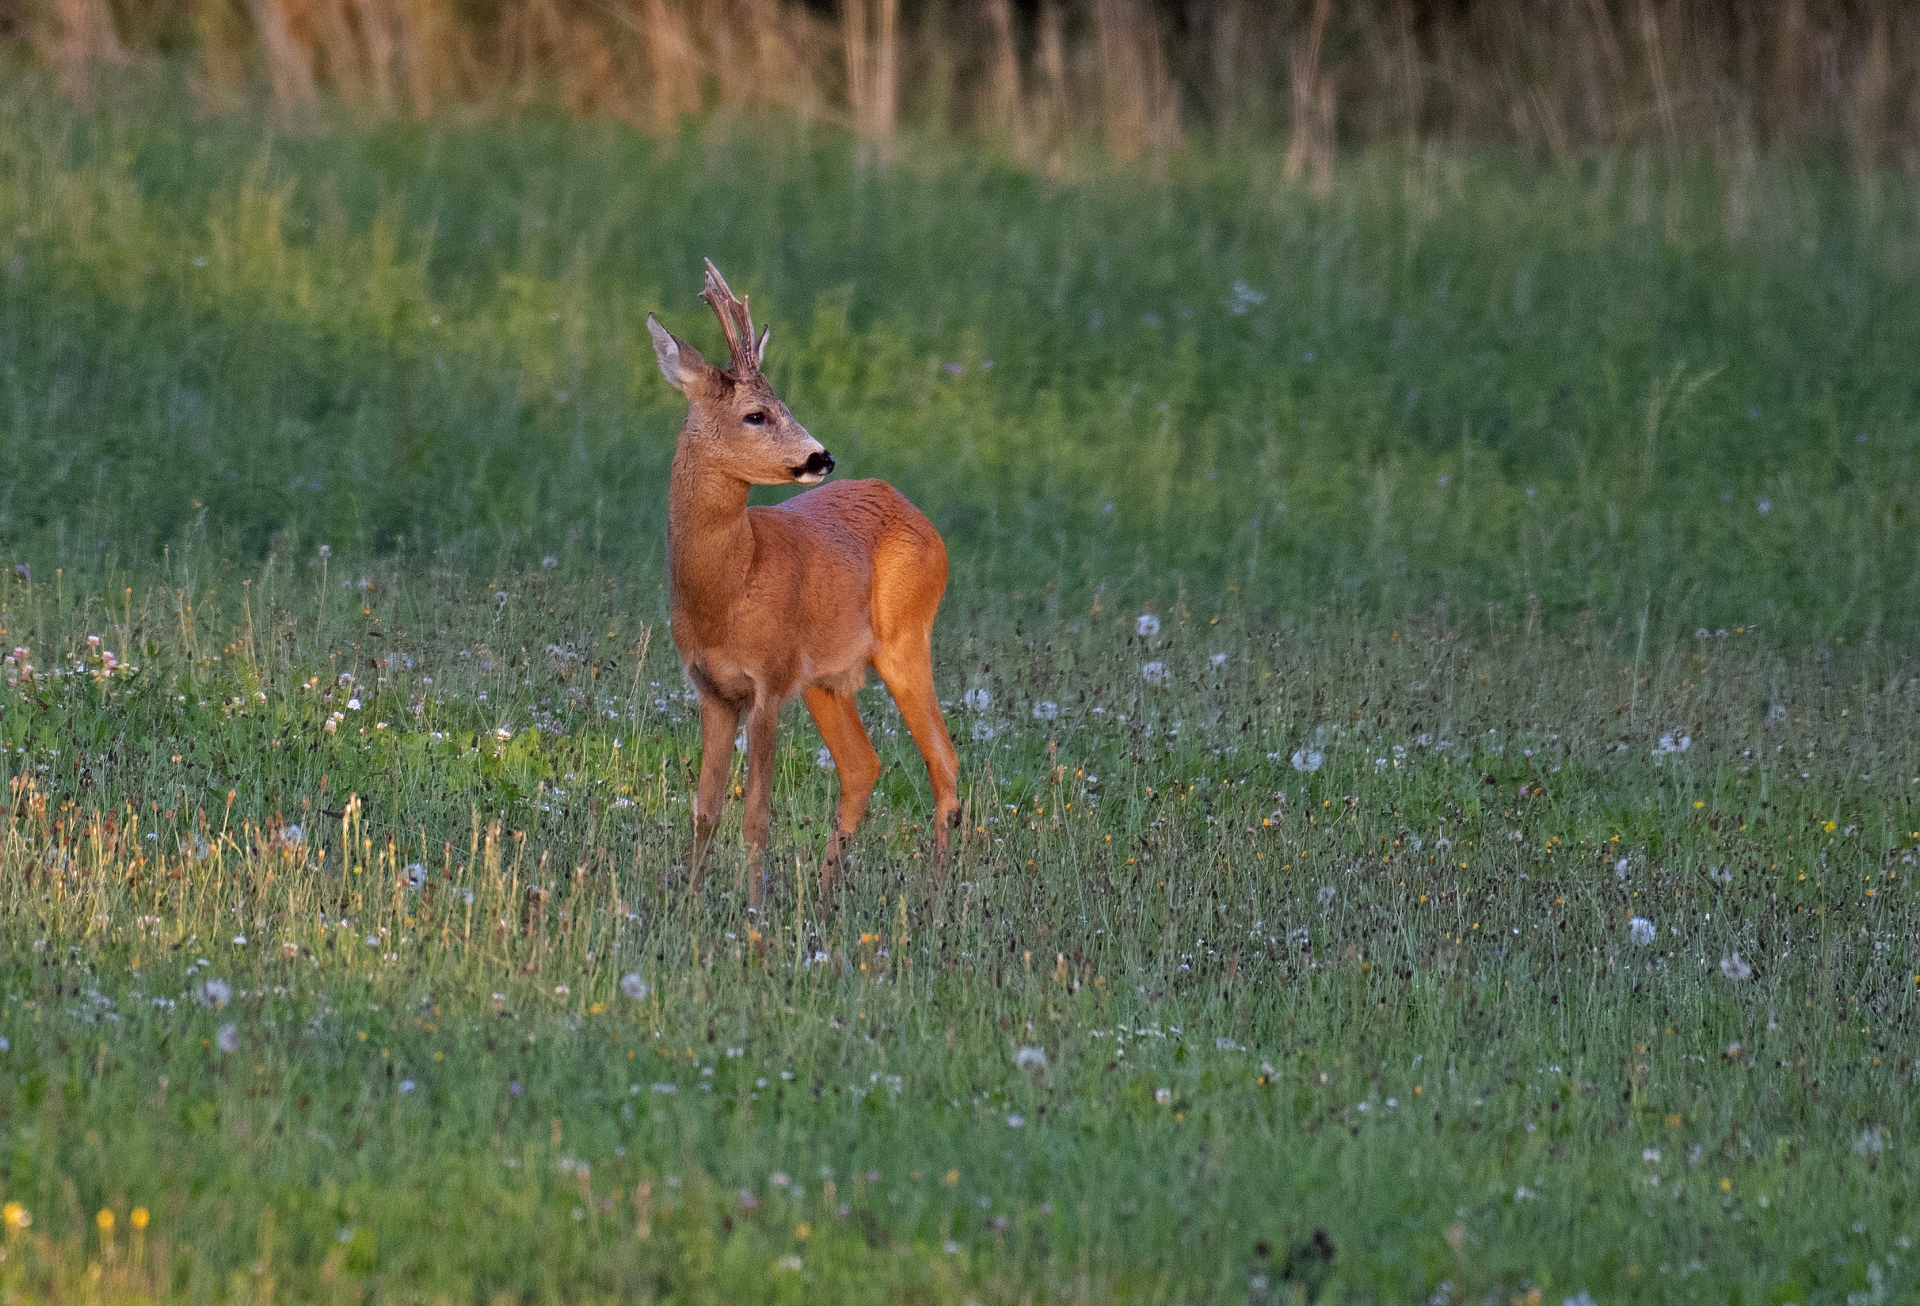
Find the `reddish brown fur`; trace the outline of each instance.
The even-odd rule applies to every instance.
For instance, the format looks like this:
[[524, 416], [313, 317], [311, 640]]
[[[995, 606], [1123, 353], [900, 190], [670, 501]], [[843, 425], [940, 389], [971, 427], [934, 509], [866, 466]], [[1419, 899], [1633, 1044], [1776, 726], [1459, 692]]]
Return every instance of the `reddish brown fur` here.
[[935, 800], [935, 867], [942, 868], [959, 814], [957, 757], [934, 693], [930, 634], [949, 571], [944, 543], [932, 524], [894, 488], [878, 479], [833, 483], [773, 507], [747, 507], [750, 484], [815, 483], [825, 451], [791, 416], [758, 370], [767, 336], [754, 339], [746, 301], [735, 298], [709, 262], [706, 297], [727, 331], [733, 361], [719, 370], [649, 317], [662, 371], [690, 400], [673, 462], [668, 497], [672, 633], [700, 700], [703, 760], [693, 814], [695, 878], [725, 806], [736, 729], [744, 716], [747, 736], [744, 836], [749, 852], [749, 906], [762, 905], [778, 710], [795, 696], [802, 696], [836, 764], [842, 790], [820, 884], [829, 886], [870, 798], [881, 767], [853, 698], [870, 665], [886, 684], [926, 762]]

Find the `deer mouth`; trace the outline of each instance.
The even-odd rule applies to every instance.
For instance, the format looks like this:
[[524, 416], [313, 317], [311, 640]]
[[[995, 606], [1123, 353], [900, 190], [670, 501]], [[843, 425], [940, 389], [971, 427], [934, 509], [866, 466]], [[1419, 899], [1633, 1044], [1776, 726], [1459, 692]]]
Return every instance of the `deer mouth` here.
[[835, 459], [824, 449], [809, 455], [805, 462], [791, 469], [794, 480], [800, 484], [809, 485], [820, 484], [835, 468]]

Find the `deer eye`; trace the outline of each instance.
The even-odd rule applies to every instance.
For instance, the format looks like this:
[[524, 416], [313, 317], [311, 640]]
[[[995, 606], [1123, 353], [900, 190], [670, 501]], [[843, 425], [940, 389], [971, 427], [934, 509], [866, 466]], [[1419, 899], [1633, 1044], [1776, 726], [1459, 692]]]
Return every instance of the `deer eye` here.
[[756, 410], [743, 415], [742, 421], [748, 425], [759, 426], [764, 424], [767, 419], [767, 415], [764, 411]]

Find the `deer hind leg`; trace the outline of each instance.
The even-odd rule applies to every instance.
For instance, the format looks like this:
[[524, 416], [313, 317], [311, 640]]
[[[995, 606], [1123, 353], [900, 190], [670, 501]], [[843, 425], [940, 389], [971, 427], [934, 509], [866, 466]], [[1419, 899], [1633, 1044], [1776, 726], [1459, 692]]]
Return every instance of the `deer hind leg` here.
[[691, 888], [697, 893], [701, 883], [705, 861], [725, 808], [739, 714], [738, 710], [711, 692], [703, 690], [698, 696], [702, 728], [702, 754], [699, 781], [693, 804], [693, 848], [691, 858]]
[[944, 872], [949, 850], [951, 832], [959, 824], [958, 759], [935, 694], [929, 638], [924, 633], [881, 646], [873, 663], [892, 696], [927, 765], [934, 801], [934, 865], [936, 878]]
[[864, 818], [872, 790], [880, 773], [880, 761], [863, 724], [853, 693], [816, 684], [803, 692], [804, 701], [834, 761], [840, 787], [834, 830], [822, 868], [820, 883], [822, 895], [829, 890], [859, 823]]

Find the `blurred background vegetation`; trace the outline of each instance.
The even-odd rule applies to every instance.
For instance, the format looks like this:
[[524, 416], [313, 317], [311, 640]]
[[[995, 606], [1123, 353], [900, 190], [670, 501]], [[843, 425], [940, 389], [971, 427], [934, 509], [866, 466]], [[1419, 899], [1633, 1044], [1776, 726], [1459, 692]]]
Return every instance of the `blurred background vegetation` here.
[[655, 376], [639, 325], [649, 309], [706, 339], [693, 271], [711, 254], [776, 327], [772, 369], [793, 407], [855, 474], [892, 477], [932, 514], [956, 550], [956, 592], [1202, 594], [1263, 612], [1450, 612], [1454, 619], [1755, 624], [1798, 636], [1910, 629], [1920, 602], [1913, 516], [1920, 23], [1898, 6], [1469, 3], [1452, 5], [841, 4], [651, 0], [622, 6], [393, 0], [57, 0], [4, 7], [6, 137], [0, 144], [0, 547], [33, 575], [146, 569], [192, 529], [235, 558], [425, 550], [460, 568], [647, 563], [661, 548], [663, 475], [681, 404]]

